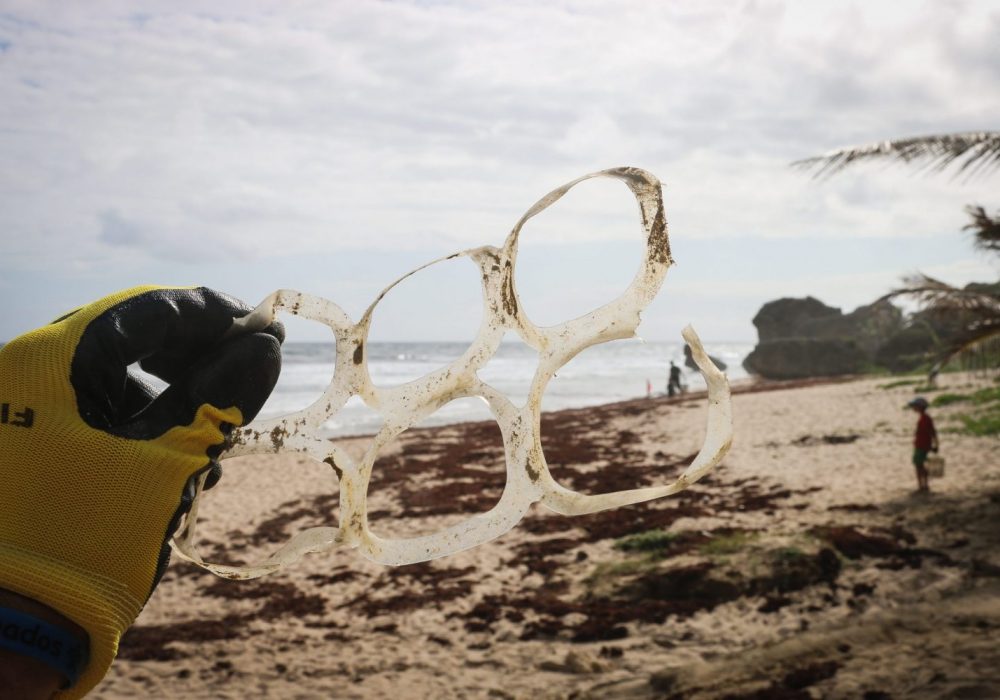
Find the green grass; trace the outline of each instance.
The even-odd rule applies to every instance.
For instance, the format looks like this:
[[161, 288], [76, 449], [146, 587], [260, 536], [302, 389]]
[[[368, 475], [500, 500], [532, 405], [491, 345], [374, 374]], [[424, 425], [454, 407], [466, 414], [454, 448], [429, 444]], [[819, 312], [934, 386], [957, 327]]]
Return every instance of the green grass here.
[[782, 547], [773, 551], [773, 556], [775, 560], [793, 561], [803, 559], [806, 555], [800, 548], [788, 546], [790, 547]]
[[980, 405], [997, 401], [1000, 402], [1000, 387], [995, 388], [985, 388], [975, 392], [971, 395], [971, 399], [974, 404]]
[[613, 544], [614, 549], [632, 554], [623, 561], [597, 563], [584, 582], [592, 588], [602, 587], [619, 578], [631, 576], [656, 569], [664, 558], [665, 553], [678, 538], [678, 534], [657, 529], [621, 538]]
[[756, 537], [755, 533], [734, 532], [736, 533], [716, 537], [700, 546], [699, 551], [707, 555], [722, 555], [733, 554], [742, 551]]
[[1000, 387], [996, 388], [989, 388], [989, 387], [977, 391], [971, 394], [945, 393], [934, 398], [932, 402], [932, 406], [939, 407], [961, 402], [969, 402], [975, 405], [982, 405], [1000, 401]]
[[964, 431], [970, 434], [983, 437], [984, 436], [1000, 435], [1000, 405], [990, 410], [977, 414], [965, 414], [958, 416], [964, 427]]
[[988, 387], [969, 394], [948, 393], [937, 396], [931, 404], [936, 407], [945, 406], [958, 403], [968, 403], [979, 409], [971, 413], [958, 414], [955, 418], [962, 424], [963, 428], [960, 432], [978, 436], [1000, 435], [1000, 387]]
[[968, 401], [970, 400], [970, 396], [965, 394], [946, 393], [938, 396], [932, 400], [931, 405], [935, 407], [947, 406], [956, 403]]
[[619, 540], [613, 545], [615, 549], [628, 552], [656, 552], [668, 548], [677, 538], [677, 534], [661, 530], [652, 530], [646, 532], [626, 537]]

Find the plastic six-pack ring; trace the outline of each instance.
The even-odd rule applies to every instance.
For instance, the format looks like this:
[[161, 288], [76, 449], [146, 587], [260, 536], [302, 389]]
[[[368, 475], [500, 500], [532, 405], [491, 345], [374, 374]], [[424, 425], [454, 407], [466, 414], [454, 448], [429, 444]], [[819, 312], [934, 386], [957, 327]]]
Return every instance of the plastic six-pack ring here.
[[[237, 430], [233, 445], [222, 457], [226, 459], [253, 454], [300, 453], [330, 466], [330, 477], [339, 484], [340, 517], [338, 527], [312, 527], [296, 534], [262, 562], [247, 566], [207, 564], [195, 551], [197, 517], [202, 485], [189, 514], [171, 543], [181, 557], [228, 578], [254, 578], [283, 568], [310, 552], [319, 552], [340, 546], [357, 548], [363, 556], [385, 565], [402, 565], [434, 559], [482, 544], [514, 528], [535, 501], [562, 515], [580, 515], [664, 497], [687, 488], [721, 461], [731, 445], [732, 425], [729, 382], [708, 358], [691, 326], [682, 332], [706, 381], [709, 406], [706, 435], [698, 455], [680, 477], [663, 485], [593, 495], [583, 494], [558, 483], [549, 472], [541, 442], [541, 403], [546, 387], [556, 371], [582, 351], [593, 345], [634, 336], [641, 314], [657, 294], [672, 261], [659, 181], [650, 172], [625, 166], [585, 175], [545, 195], [520, 218], [501, 248], [487, 246], [466, 250], [428, 263], [398, 279], [381, 292], [357, 323], [332, 301], [296, 291], [280, 290], [267, 297], [250, 315], [235, 322], [243, 330], [260, 329], [271, 323], [278, 313], [288, 313], [330, 326], [336, 341], [334, 377], [320, 398], [303, 410], [278, 418], [257, 421]], [[367, 494], [373, 470], [381, 452], [403, 432], [449, 402], [466, 396], [484, 399], [501, 431], [506, 463], [506, 485], [495, 507], [433, 534], [408, 538], [383, 538], [370, 531], [367, 514]], [[618, 179], [630, 189], [639, 205], [645, 251], [636, 276], [621, 296], [581, 317], [552, 326], [540, 327], [529, 320], [519, 299], [514, 276], [520, 231], [526, 222], [553, 204], [578, 183], [598, 176]], [[442, 368], [395, 388], [376, 387], [369, 374], [366, 344], [375, 307], [399, 282], [437, 263], [460, 257], [469, 258], [481, 272], [484, 318], [478, 334], [463, 355]], [[506, 331], [513, 331], [539, 354], [527, 401], [520, 407], [477, 375], [497, 351]], [[321, 425], [336, 415], [354, 395], [381, 417], [381, 425], [361, 459], [355, 459], [334, 442], [322, 436]]]

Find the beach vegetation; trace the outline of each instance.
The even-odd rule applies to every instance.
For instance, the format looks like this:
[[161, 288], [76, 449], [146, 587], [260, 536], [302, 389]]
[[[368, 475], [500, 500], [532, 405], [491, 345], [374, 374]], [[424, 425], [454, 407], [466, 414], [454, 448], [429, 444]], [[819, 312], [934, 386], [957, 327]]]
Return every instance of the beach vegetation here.
[[740, 531], [736, 531], [731, 533], [714, 537], [710, 540], [699, 547], [699, 551], [703, 554], [710, 556], [721, 556], [739, 553], [749, 546], [753, 541], [759, 537], [758, 533]]
[[970, 394], [948, 393], [935, 397], [931, 403], [932, 406], [944, 406], [961, 402], [967, 402], [977, 405], [982, 405], [1000, 401], [1000, 388], [988, 387], [976, 391]]
[[978, 436], [1000, 435], [1000, 387], [987, 387], [967, 394], [949, 393], [938, 396], [932, 401], [932, 406], [939, 407], [960, 403], [967, 403], [974, 407], [973, 412], [955, 415], [955, 419], [963, 427], [957, 431]]
[[[922, 274], [905, 277], [903, 286], [888, 293], [881, 299], [908, 298], [918, 303], [922, 308], [914, 317], [948, 331], [930, 352], [931, 366], [929, 372], [932, 376], [950, 364], [957, 363], [966, 369], [1000, 367], [1000, 282], [985, 284], [972, 283], [960, 288]], [[819, 156], [797, 161], [794, 166], [814, 171], [817, 177], [831, 175], [855, 163], [873, 160], [900, 161], [909, 164], [925, 164], [928, 169], [941, 171], [955, 165], [958, 173], [971, 179], [1000, 168], [1000, 130], [924, 136], [886, 141], [841, 149]], [[1000, 255], [1000, 211], [992, 216], [982, 205], [971, 205], [965, 208], [971, 220], [963, 229], [972, 234], [973, 247], [987, 253]]]
[[973, 393], [971, 397], [972, 402], [977, 405], [990, 403], [1000, 401], [1000, 387], [996, 388], [984, 388]]
[[967, 395], [951, 393], [946, 393], [935, 397], [930, 404], [935, 407], [947, 406], [955, 403], [968, 401], [969, 397]]
[[873, 361], [865, 361], [861, 366], [857, 373], [857, 374], [872, 377], [885, 377], [892, 376], [891, 370], [878, 364]]
[[[1000, 283], [988, 284], [972, 283], [960, 288], [922, 274], [903, 278], [903, 285], [887, 294], [884, 298], [906, 297], [921, 305], [920, 316], [933, 320], [947, 330], [931, 354], [930, 376], [944, 370], [988, 369], [1000, 366]], [[915, 391], [926, 391], [927, 387], [917, 387]]]
[[976, 414], [964, 414], [959, 416], [959, 419], [962, 423], [964, 427], [964, 432], [980, 437], [1000, 435], [1000, 404], [992, 410]]
[[779, 560], [792, 561], [801, 559], [807, 556], [801, 549], [793, 546], [788, 546], [775, 549], [773, 553], [774, 560]]

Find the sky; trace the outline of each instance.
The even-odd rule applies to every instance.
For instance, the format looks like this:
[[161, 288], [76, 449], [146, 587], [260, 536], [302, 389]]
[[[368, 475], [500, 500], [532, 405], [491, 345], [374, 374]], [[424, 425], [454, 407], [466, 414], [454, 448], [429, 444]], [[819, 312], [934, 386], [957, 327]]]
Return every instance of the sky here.
[[[624, 165], [643, 167], [662, 179], [672, 248], [676, 262], [638, 331], [646, 340], [675, 340], [688, 322], [707, 340], [756, 341], [751, 318], [770, 299], [811, 295], [846, 312], [872, 301], [918, 270], [955, 284], [998, 278], [998, 265], [970, 246], [964, 206], [975, 203], [1000, 210], [1000, 172], [971, 181], [890, 164], [857, 167], [818, 181], [788, 164], [842, 146], [931, 133], [1000, 129], [1000, 1], [935, 0], [930, 2], [700, 1], [312, 2], [59, 2], [0, 0], [0, 296], [0, 342], [88, 301], [136, 284], [210, 285], [254, 304], [283, 286], [327, 297], [357, 320], [382, 288], [421, 263], [478, 245], [499, 245], [524, 211], [549, 190], [588, 172]], [[610, 180], [587, 182], [525, 227], [515, 280], [530, 319], [546, 325], [577, 316], [621, 294], [638, 268], [642, 247], [637, 208], [624, 185]], [[390, 293], [375, 312], [372, 340], [464, 340], [476, 334], [482, 305], [476, 269], [458, 258], [426, 269]], [[292, 322], [290, 340], [325, 340], [327, 328]]]

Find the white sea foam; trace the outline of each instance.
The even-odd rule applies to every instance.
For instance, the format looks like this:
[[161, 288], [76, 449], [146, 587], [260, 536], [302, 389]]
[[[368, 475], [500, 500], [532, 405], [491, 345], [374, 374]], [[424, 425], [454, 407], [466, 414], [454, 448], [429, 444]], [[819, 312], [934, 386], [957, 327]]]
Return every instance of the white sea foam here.
[[[684, 367], [683, 344], [629, 340], [594, 346], [570, 361], [550, 383], [543, 401], [543, 409], [547, 411], [590, 406], [646, 396], [646, 380], [651, 383], [655, 395], [665, 391], [670, 360], [683, 369], [683, 381], [691, 390], [703, 390], [706, 384], [699, 372]], [[333, 372], [334, 347], [332, 343], [290, 343], [283, 348], [283, 368], [279, 382], [260, 415], [265, 419], [302, 409], [316, 399], [328, 385]], [[395, 386], [420, 377], [451, 362], [467, 348], [464, 343], [404, 342], [373, 342], [368, 345], [368, 362], [373, 381], [377, 386]], [[536, 361], [535, 353], [522, 344], [504, 343], [489, 364], [480, 373], [482, 379], [513, 399], [527, 394]], [[330, 436], [338, 436], [371, 433], [378, 427], [378, 417], [355, 396], [334, 419], [323, 426]], [[427, 426], [490, 418], [489, 411], [480, 400], [466, 399], [447, 404], [421, 424]], [[707, 351], [727, 364], [727, 376], [732, 380], [746, 378], [741, 362], [754, 346], [749, 343], [720, 343], [707, 344]]]

